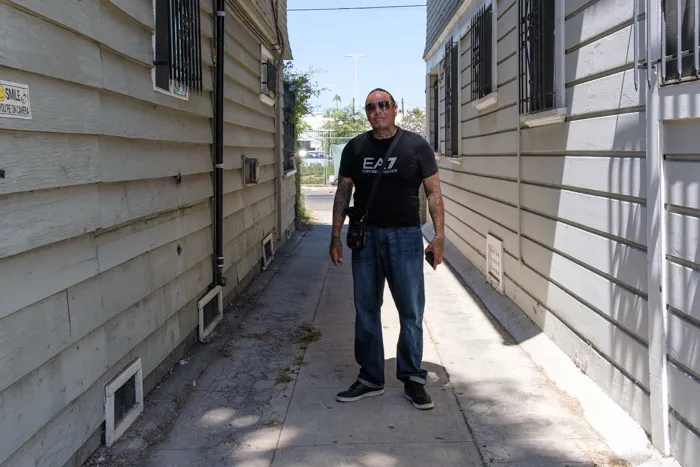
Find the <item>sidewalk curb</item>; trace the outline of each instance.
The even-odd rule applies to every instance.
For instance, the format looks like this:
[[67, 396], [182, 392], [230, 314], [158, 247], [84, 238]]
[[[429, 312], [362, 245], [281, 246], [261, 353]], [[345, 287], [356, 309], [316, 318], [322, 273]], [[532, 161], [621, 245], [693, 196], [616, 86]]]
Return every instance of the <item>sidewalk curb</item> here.
[[[477, 302], [502, 328], [516, 340], [525, 352], [561, 390], [578, 401], [588, 422], [601, 436], [603, 440], [617, 456], [636, 467], [681, 467], [674, 459], [663, 457], [650, 443], [647, 435], [637, 422], [618, 405], [587, 375], [578, 368], [567, 354], [545, 335], [509, 297], [499, 294], [485, 279], [483, 274], [446, 238], [444, 263], [466, 287]], [[433, 225], [429, 222], [422, 227], [424, 237], [428, 242], [434, 235]], [[534, 334], [535, 338], [526, 338]]]

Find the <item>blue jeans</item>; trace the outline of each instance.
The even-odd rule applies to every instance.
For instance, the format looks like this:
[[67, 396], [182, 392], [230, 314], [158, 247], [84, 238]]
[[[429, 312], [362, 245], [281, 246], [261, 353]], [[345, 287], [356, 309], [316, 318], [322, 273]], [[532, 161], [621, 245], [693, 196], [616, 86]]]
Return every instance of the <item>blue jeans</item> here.
[[354, 283], [354, 299], [356, 312], [355, 327], [355, 358], [360, 367], [358, 381], [372, 388], [384, 387], [384, 352], [381, 316], [385, 279], [388, 284], [399, 314], [401, 328], [397, 348], [397, 378], [402, 381], [412, 380], [422, 384], [426, 383], [427, 371], [421, 368], [423, 349], [423, 333], [422, 324], [425, 301], [423, 266], [423, 239], [420, 227], [383, 228], [368, 226], [365, 245], [360, 251], [352, 250], [352, 267]]

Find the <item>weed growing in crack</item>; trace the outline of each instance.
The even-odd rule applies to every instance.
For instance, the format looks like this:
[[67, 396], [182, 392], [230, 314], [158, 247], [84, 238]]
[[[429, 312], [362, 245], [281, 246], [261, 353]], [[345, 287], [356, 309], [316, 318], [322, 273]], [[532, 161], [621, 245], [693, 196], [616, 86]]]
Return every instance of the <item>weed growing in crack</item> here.
[[224, 357], [228, 358], [232, 357], [233, 353], [233, 349], [231, 345], [227, 344], [226, 344], [219, 349], [219, 354]]
[[322, 333], [311, 324], [305, 324], [298, 327], [297, 330], [298, 340], [302, 349], [306, 349], [313, 343], [321, 339]]
[[295, 359], [295, 365], [297, 366], [301, 366], [307, 363], [304, 359], [304, 356], [302, 355], [298, 355]]
[[292, 382], [293, 380], [288, 370], [281, 370], [278, 375], [277, 382], [279, 384], [288, 384]]

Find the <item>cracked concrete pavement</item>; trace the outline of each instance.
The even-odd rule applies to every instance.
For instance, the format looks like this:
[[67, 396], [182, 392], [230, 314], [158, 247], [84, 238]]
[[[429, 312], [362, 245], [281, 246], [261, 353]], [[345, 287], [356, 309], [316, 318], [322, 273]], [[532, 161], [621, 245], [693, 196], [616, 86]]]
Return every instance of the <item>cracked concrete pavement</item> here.
[[349, 250], [342, 268], [331, 266], [327, 253], [332, 188], [315, 190], [310, 194], [318, 223], [309, 231], [299, 232], [278, 252], [271, 268], [260, 275], [223, 321], [211, 342], [197, 347], [148, 398], [144, 414], [111, 449], [100, 448], [87, 465], [167, 467], [224, 466], [251, 467], [351, 466], [362, 467], [424, 466], [617, 466], [630, 465], [616, 457], [598, 432], [586, 420], [577, 401], [558, 388], [508, 333], [487, 313], [446, 265], [434, 272], [426, 267], [426, 296], [424, 366], [430, 373], [428, 388], [437, 405], [431, 411], [418, 411], [404, 398], [401, 383], [394, 377], [398, 319], [388, 286], [382, 313], [386, 356], [387, 389], [385, 395], [348, 404], [338, 404], [333, 396], [353, 382], [357, 371], [353, 350], [354, 311]]

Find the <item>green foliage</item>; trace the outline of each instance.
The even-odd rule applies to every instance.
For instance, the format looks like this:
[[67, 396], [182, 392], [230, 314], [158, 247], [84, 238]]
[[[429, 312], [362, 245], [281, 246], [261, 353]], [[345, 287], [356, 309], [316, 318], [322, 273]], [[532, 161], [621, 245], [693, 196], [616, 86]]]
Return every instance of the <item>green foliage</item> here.
[[405, 129], [413, 132], [421, 136], [426, 137], [426, 133], [425, 122], [426, 117], [425, 113], [422, 109], [418, 108], [413, 108], [413, 109], [406, 111], [403, 119], [400, 126]]
[[337, 108], [327, 108], [323, 115], [331, 120], [324, 123], [323, 128], [329, 130], [336, 132], [336, 136], [346, 135], [353, 136], [364, 131], [368, 131], [371, 127], [364, 112], [357, 110], [353, 111], [352, 106]]
[[319, 71], [315, 69], [310, 69], [307, 71], [302, 71], [295, 68], [292, 62], [286, 62], [284, 65], [284, 73], [283, 77], [286, 90], [292, 93], [294, 97], [290, 121], [297, 129], [297, 135], [307, 129], [303, 117], [313, 112], [313, 107], [310, 101], [315, 97], [319, 97], [323, 90], [313, 78]]

